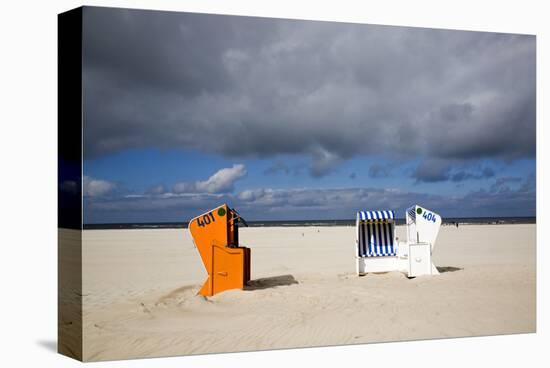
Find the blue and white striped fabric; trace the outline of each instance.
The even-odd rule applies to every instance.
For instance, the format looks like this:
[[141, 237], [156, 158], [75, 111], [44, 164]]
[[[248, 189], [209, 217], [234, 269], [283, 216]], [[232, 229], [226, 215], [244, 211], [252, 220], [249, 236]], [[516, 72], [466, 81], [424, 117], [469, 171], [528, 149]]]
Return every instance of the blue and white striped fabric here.
[[361, 211], [357, 213], [358, 225], [358, 256], [363, 257], [395, 256], [397, 252], [397, 248], [394, 237], [394, 225], [395, 215], [394, 211]]
[[358, 222], [358, 257], [364, 257], [396, 256], [397, 251], [397, 245], [394, 238], [394, 222]]
[[416, 216], [415, 207], [417, 206], [413, 206], [411, 207], [406, 210], [410, 217], [413, 221], [416, 221]]
[[395, 215], [394, 211], [360, 211], [357, 215], [359, 220], [362, 221], [378, 221], [393, 220], [395, 219]]

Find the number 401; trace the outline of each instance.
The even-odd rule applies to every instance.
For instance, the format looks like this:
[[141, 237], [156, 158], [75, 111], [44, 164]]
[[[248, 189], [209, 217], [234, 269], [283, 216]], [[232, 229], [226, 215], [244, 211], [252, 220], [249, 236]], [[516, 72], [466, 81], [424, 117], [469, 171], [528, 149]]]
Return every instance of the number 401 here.
[[197, 217], [197, 222], [198, 226], [203, 227], [210, 224], [211, 222], [215, 222], [215, 218], [212, 212], [209, 213], [204, 215], [198, 218]]

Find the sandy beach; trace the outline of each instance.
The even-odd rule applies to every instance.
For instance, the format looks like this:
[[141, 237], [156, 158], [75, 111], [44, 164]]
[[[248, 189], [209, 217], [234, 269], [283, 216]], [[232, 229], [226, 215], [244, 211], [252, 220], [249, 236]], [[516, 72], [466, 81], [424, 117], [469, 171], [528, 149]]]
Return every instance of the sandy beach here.
[[[536, 224], [523, 225], [484, 225], [442, 226], [434, 253], [434, 262], [441, 272], [440, 276], [422, 276], [411, 280], [399, 271], [356, 277], [354, 254], [355, 231], [353, 227], [273, 227], [240, 229], [240, 243], [252, 249], [252, 280], [247, 290], [232, 290], [207, 299], [195, 295], [207, 276], [187, 229], [139, 230], [87, 230], [83, 232], [82, 259], [83, 335], [83, 359], [89, 361], [161, 356], [243, 351], [438, 338], [535, 332], [536, 326]], [[397, 236], [404, 240], [404, 227], [397, 227]]]

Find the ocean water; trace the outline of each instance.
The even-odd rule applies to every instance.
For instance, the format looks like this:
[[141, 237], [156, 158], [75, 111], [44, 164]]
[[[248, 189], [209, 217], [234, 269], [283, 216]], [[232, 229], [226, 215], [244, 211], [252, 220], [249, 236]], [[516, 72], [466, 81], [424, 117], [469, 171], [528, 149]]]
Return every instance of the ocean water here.
[[[286, 227], [309, 226], [355, 226], [355, 219], [346, 219], [344, 220], [297, 220], [275, 221], [247, 221], [249, 227]], [[459, 225], [470, 224], [536, 224], [536, 217], [467, 217], [465, 218], [443, 218], [443, 225], [455, 225], [457, 222]], [[187, 228], [189, 222], [166, 222], [164, 223], [128, 223], [84, 224], [84, 230], [105, 229], [159, 229], [182, 228]], [[397, 226], [404, 224], [405, 219], [396, 219]]]

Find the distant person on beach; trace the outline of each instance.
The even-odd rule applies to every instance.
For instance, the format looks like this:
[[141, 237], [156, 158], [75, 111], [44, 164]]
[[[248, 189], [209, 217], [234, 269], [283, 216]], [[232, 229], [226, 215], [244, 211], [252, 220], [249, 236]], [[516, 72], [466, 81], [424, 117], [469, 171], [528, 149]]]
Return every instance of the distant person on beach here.
[[459, 223], [457, 221], [456, 223], [456, 227], [458, 228], [459, 227]]

